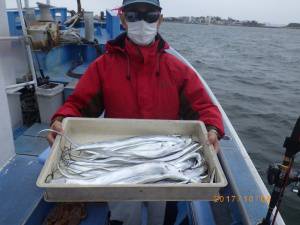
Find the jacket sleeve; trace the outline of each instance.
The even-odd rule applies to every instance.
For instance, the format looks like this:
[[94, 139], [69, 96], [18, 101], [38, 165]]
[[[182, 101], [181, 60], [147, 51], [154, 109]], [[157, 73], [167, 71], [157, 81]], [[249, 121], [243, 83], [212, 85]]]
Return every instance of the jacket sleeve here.
[[104, 110], [103, 101], [103, 95], [100, 78], [100, 72], [98, 68], [97, 61], [94, 61], [89, 67], [85, 73], [79, 81], [73, 93], [52, 117], [52, 121], [61, 120], [66, 117], [99, 117]]
[[180, 112], [181, 118], [186, 119], [197, 119], [203, 121], [208, 129], [214, 128], [219, 132], [220, 138], [224, 136], [224, 128], [221, 114], [217, 106], [213, 103], [201, 81], [196, 73], [192, 69], [185, 65], [184, 73], [184, 77], [182, 87], [180, 93]]

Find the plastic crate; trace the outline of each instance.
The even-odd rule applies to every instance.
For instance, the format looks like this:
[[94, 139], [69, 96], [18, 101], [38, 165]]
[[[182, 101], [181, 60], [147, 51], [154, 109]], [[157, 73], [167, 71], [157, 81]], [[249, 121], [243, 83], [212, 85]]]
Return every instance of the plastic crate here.
[[[227, 181], [224, 174], [216, 154], [210, 145], [204, 144], [204, 149], [203, 154], [208, 164], [209, 176], [215, 171], [214, 182], [210, 183], [176, 184], [149, 184], [143, 185], [139, 184], [117, 185], [81, 185], [59, 184], [47, 183], [46, 180], [53, 171], [56, 171], [57, 161], [60, 159], [62, 147], [66, 144], [64, 138], [57, 137], [52, 148], [51, 154], [41, 172], [36, 185], [41, 188], [45, 188], [45, 200], [57, 202], [89, 202], [112, 201], [176, 201], [199, 200], [213, 200], [218, 193], [219, 189], [227, 185]], [[121, 119], [94, 119], [72, 118], [66, 118], [63, 122], [64, 133], [69, 136], [78, 143], [85, 143], [144, 135], [188, 135], [203, 143], [207, 143], [207, 133], [204, 123], [197, 121], [137, 120]]]

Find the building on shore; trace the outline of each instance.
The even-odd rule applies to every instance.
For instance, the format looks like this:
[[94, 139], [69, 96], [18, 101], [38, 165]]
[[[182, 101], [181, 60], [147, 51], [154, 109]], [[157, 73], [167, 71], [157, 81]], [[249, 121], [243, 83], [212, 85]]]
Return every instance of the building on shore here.
[[216, 17], [209, 16], [203, 17], [205, 16], [196, 17], [190, 16], [192, 17], [181, 16], [183, 17], [167, 17], [163, 19], [167, 22], [173, 22], [191, 24], [195, 24], [212, 25], [216, 25], [235, 26], [239, 26], [258, 27], [265, 27], [266, 25], [253, 20], [254, 21], [242, 21], [238, 20], [228, 17], [227, 19], [223, 19], [220, 17], [216, 16]]

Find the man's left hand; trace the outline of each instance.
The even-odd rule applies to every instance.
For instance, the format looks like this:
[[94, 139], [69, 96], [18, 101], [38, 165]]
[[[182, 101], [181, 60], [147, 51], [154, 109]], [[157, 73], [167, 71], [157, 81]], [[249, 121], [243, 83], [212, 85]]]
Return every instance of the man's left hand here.
[[214, 149], [216, 152], [217, 153], [219, 152], [220, 148], [218, 137], [215, 131], [209, 131], [208, 134], [208, 140], [211, 145], [213, 145]]

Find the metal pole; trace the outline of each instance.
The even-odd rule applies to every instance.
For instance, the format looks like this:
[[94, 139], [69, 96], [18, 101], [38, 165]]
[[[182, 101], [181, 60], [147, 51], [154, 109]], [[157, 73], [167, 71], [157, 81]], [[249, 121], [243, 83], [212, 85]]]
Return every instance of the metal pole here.
[[82, 10], [81, 1], [82, 0], [77, 0], [77, 10], [79, 14]]
[[[35, 86], [37, 86], [37, 77], [35, 71], [34, 64], [33, 60], [31, 47], [29, 43], [26, 40], [25, 42], [26, 48], [29, 64], [30, 69]], [[28, 36], [27, 29], [26, 27], [24, 18], [23, 13], [21, 0], [16, 0], [17, 2], [18, 9], [21, 25], [23, 33], [26, 39]]]
[[19, 36], [0, 36], [0, 41], [15, 40], [20, 40], [24, 38], [20, 36]]
[[12, 89], [20, 87], [24, 87], [28, 85], [33, 85], [36, 83], [33, 81], [29, 81], [31, 82], [20, 83], [20, 84], [11, 85], [4, 87], [8, 90], [9, 89]]
[[29, 0], [25, 0], [25, 8], [29, 8]]
[[93, 12], [84, 12], [85, 31], [85, 38], [90, 42], [94, 42], [94, 17]]

